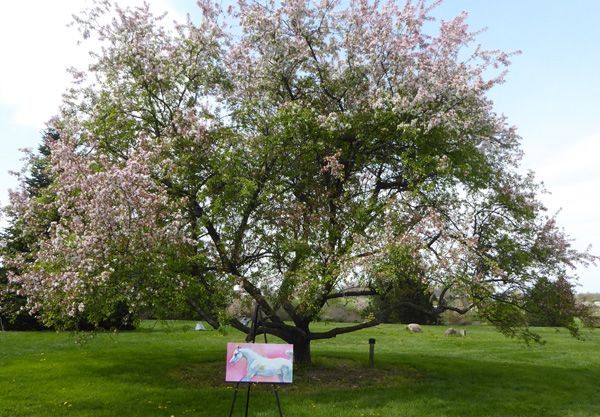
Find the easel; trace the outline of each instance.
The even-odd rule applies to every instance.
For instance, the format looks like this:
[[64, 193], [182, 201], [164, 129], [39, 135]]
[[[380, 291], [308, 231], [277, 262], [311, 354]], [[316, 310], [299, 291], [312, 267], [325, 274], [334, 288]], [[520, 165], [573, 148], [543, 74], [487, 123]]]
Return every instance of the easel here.
[[[257, 334], [258, 323], [259, 319], [263, 330], [264, 338], [266, 344], [267, 342], [267, 338], [266, 329], [262, 312], [259, 306], [257, 305], [254, 312], [252, 321], [252, 325], [247, 337], [246, 340], [247, 343], [255, 343], [256, 334]], [[240, 382], [237, 382], [234, 394], [230, 415], [229, 417], [233, 417], [233, 413]], [[249, 402], [250, 396], [251, 383], [248, 383], [248, 387], [247, 394], [245, 410], [245, 417], [248, 417]], [[281, 407], [278, 395], [277, 384], [273, 383], [274, 391], [277, 402], [280, 417], [282, 417]]]

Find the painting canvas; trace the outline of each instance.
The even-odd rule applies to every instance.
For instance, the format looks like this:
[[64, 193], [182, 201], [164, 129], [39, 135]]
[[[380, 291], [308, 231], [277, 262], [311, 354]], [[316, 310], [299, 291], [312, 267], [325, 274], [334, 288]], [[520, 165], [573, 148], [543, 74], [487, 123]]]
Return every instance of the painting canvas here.
[[293, 377], [293, 345], [289, 344], [229, 343], [228, 344], [227, 353], [226, 376], [226, 382], [270, 383], [287, 384], [292, 383]]

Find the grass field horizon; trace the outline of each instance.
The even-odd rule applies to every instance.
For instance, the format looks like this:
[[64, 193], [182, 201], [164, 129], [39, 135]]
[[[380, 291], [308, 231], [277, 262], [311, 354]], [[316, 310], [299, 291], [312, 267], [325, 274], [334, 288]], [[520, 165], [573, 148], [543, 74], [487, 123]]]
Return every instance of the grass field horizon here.
[[[584, 332], [587, 341], [572, 339], [567, 332], [548, 328], [537, 328], [547, 343], [528, 346], [505, 337], [489, 326], [464, 326], [467, 337], [444, 337], [447, 326], [423, 326], [423, 333], [408, 332], [405, 325], [381, 325], [374, 328], [312, 343], [313, 365], [296, 367], [293, 384], [277, 387], [284, 416], [571, 416], [600, 416], [600, 334], [598, 330]], [[147, 321], [136, 331], [96, 333], [87, 343], [79, 343], [74, 334], [47, 332], [0, 332], [0, 416], [229, 416], [235, 386], [224, 382], [227, 342], [244, 342], [244, 335], [234, 330], [193, 332], [195, 322], [177, 321], [168, 326]], [[251, 387], [250, 416], [279, 416], [271, 384]], [[241, 386], [234, 415], [244, 415], [246, 387]], [[368, 367], [369, 338], [375, 338], [375, 367]], [[314, 329], [326, 330], [334, 324], [316, 323]], [[271, 336], [269, 342], [282, 343]]]

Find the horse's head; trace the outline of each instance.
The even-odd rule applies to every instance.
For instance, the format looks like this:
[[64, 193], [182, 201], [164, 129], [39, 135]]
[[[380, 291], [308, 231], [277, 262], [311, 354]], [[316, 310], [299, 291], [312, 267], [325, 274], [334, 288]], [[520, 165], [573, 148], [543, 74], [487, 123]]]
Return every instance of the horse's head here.
[[230, 364], [234, 364], [240, 360], [241, 360], [243, 356], [240, 350], [239, 346], [237, 346], [233, 353], [231, 358], [229, 362]]

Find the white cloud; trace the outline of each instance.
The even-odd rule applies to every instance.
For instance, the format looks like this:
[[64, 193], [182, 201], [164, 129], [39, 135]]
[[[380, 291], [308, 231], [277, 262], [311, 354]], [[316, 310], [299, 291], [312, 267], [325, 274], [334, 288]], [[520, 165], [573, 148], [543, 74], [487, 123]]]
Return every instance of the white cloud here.
[[556, 149], [553, 154], [538, 162], [539, 165], [536, 171], [540, 178], [554, 183], [563, 185], [569, 183], [575, 182], [596, 181], [600, 180], [600, 164], [598, 164], [598, 155], [600, 155], [600, 132], [586, 138], [563, 145], [560, 149]]
[[[551, 153], [531, 160], [534, 164], [528, 164], [536, 173], [537, 181], [543, 181], [550, 194], [541, 196], [542, 200], [549, 209], [551, 215], [560, 210], [557, 219], [559, 225], [564, 228], [567, 235], [574, 239], [573, 246], [579, 250], [585, 250], [591, 243], [592, 247], [591, 254], [600, 255], [600, 166], [597, 161], [600, 153], [600, 132], [588, 137], [568, 143], [560, 147], [552, 149]], [[596, 267], [587, 268], [579, 268], [577, 272], [581, 279], [582, 286], [579, 290], [585, 292], [600, 292], [600, 268]]]
[[[72, 15], [78, 13], [91, 5], [91, 1], [73, 0], [62, 0], [58, 3], [45, 0], [5, 1], [0, 3], [0, 56], [3, 63], [0, 67], [0, 103], [11, 112], [10, 121], [15, 124], [40, 128], [56, 111], [60, 103], [61, 97], [72, 77], [65, 71], [70, 67], [85, 68], [88, 61], [88, 56], [85, 45], [78, 46], [79, 34], [75, 27], [66, 27], [72, 20]], [[168, 0], [161, 1], [153, 0], [151, 9], [158, 14], [166, 9], [173, 20], [178, 14], [169, 5]], [[118, 2], [122, 5], [141, 5], [143, 0], [129, 0]]]
[[594, 223], [600, 221], [600, 192], [600, 166], [597, 161], [600, 150], [600, 132], [591, 136], [565, 145], [561, 148], [554, 149], [551, 155], [537, 161], [536, 165], [532, 167], [536, 173], [536, 178], [544, 183], [551, 194], [543, 196], [543, 200], [551, 211], [563, 209], [563, 216], [568, 217], [571, 223], [578, 224]]
[[1, 53], [4, 65], [0, 66], [0, 99], [3, 104], [14, 107], [13, 121], [19, 124], [40, 127], [50, 115], [49, 109], [56, 109], [63, 91], [69, 80], [65, 67], [81, 63], [81, 49], [76, 48], [76, 32], [66, 27], [72, 12], [80, 9], [83, 3], [73, 0], [61, 1], [62, 7], [57, 8], [55, 2], [38, 1], [34, 2], [3, 2], [0, 12], [0, 36], [3, 40]]

